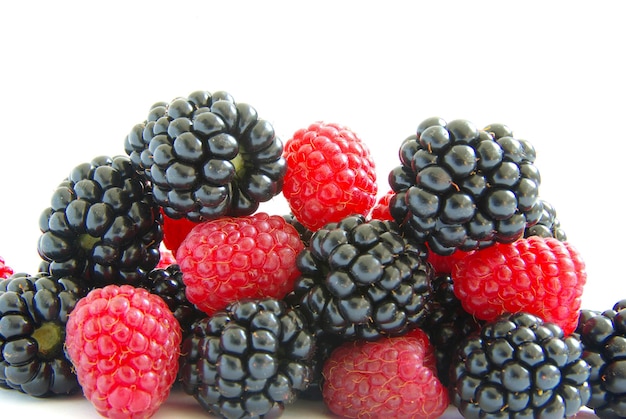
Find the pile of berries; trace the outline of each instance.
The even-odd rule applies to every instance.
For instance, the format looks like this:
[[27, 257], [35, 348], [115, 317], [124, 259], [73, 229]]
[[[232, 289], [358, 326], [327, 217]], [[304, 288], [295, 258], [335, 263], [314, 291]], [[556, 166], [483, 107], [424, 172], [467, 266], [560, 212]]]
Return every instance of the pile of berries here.
[[[38, 221], [42, 234], [36, 246], [42, 259], [35, 275], [15, 273], [0, 260], [0, 387], [42, 397], [67, 395], [81, 391], [103, 417], [144, 418], [155, 414], [177, 382], [210, 414], [226, 418], [276, 418], [298, 397], [324, 402], [330, 412], [343, 417], [438, 418], [453, 404], [464, 417], [557, 418], [573, 416], [585, 406], [604, 418], [626, 417], [626, 299], [602, 313], [582, 309], [580, 300], [587, 277], [582, 257], [568, 240], [552, 205], [539, 194], [541, 179], [534, 146], [500, 123], [481, 128], [466, 120], [425, 119], [398, 147], [399, 164], [389, 173], [385, 194], [379, 194], [375, 161], [364, 141], [346, 126], [318, 121], [294, 133], [284, 144], [252, 105], [237, 102], [228, 92], [199, 92], [153, 105], [144, 121], [134, 126], [123, 141], [127, 156], [100, 156], [75, 166], [59, 184]], [[260, 204], [280, 195], [285, 198], [289, 214], [269, 214], [259, 210]]]

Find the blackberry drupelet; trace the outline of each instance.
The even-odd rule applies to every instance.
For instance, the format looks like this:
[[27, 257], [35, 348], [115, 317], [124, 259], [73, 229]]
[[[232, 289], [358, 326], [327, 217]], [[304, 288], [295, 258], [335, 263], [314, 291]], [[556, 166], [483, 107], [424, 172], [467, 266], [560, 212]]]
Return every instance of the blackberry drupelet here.
[[494, 321], [486, 323], [479, 331], [461, 342], [451, 369], [451, 379], [453, 386], [453, 402], [465, 418], [528, 418], [557, 419], [574, 415], [588, 402], [591, 392], [588, 382], [590, 367], [582, 358], [583, 346], [575, 335], [564, 337], [562, 330], [552, 323], [545, 323], [537, 317], [526, 313], [518, 313], [513, 315], [505, 315]]
[[378, 220], [366, 221], [362, 215], [347, 217], [337, 223], [330, 223], [314, 233], [309, 246], [298, 255], [297, 264], [301, 274], [294, 287], [294, 297], [299, 308], [308, 318], [316, 334], [340, 335], [347, 339], [359, 339], [374, 340], [383, 335], [399, 335], [418, 325], [425, 313], [425, 307], [431, 291], [432, 268], [426, 261], [426, 247], [404, 240], [395, 222]]
[[216, 218], [225, 215], [249, 215], [255, 212], [261, 202], [267, 201], [281, 191], [286, 167], [283, 152], [283, 145], [269, 122], [259, 118], [254, 107], [244, 103], [236, 103], [233, 97], [226, 92], [195, 91], [185, 98], [177, 98], [169, 103], [160, 102], [153, 105], [145, 121], [134, 126], [125, 139], [125, 150], [138, 170], [143, 171], [152, 184], [155, 199], [163, 208], [166, 215], [175, 219], [186, 217], [195, 222]]
[[207, 411], [225, 418], [245, 418], [277, 417], [283, 410], [285, 404], [294, 401], [299, 392], [307, 388], [311, 375], [311, 359], [314, 353], [314, 337], [306, 330], [304, 317], [280, 300], [271, 299], [251, 300], [247, 299], [232, 303], [226, 309], [195, 323], [192, 334], [183, 342], [180, 373], [184, 390], [195, 397]]
[[197, 309], [193, 304], [189, 302], [185, 294], [185, 285], [183, 281], [183, 275], [178, 264], [173, 264], [165, 268], [155, 269], [150, 272], [147, 277], [139, 282], [139, 286], [146, 289], [152, 293], [157, 295], [163, 299], [180, 325], [183, 339], [191, 333], [191, 326], [197, 320], [206, 317], [205, 313]]
[[71, 276], [83, 278], [89, 287], [98, 287], [110, 284], [136, 284], [156, 266], [160, 257], [159, 247], [162, 239], [161, 216], [158, 206], [154, 203], [149, 184], [133, 168], [129, 158], [125, 156], [108, 157], [102, 156], [75, 167], [70, 173], [69, 177], [61, 183], [52, 195], [50, 207], [43, 211], [39, 223], [42, 234], [39, 239], [38, 250], [44, 261], [41, 268], [57, 277]]
[[488, 246], [496, 242], [512, 242], [523, 236], [524, 230], [538, 221], [541, 211], [537, 203], [540, 174], [534, 165], [535, 151], [531, 144], [524, 140], [514, 138], [506, 126], [498, 125], [479, 130], [471, 122], [464, 120], [445, 121], [439, 118], [429, 118], [420, 123], [416, 134], [405, 139], [400, 148], [399, 155], [401, 164], [389, 173], [389, 183], [395, 194], [390, 201], [390, 213], [403, 230], [419, 241], [428, 243], [430, 249], [437, 254], [447, 255], [458, 249], [466, 251]]
[[287, 222], [287, 223], [291, 225], [295, 228], [299, 235], [305, 247], [309, 247], [311, 236], [313, 235], [313, 231], [304, 226], [294, 215], [290, 213], [282, 216]]
[[36, 397], [73, 394], [80, 388], [71, 363], [66, 357], [64, 351], [65, 330], [68, 316], [78, 301], [85, 293], [85, 289], [79, 280], [70, 277], [54, 278], [43, 272], [33, 276], [23, 273], [17, 273], [0, 282], [0, 387], [17, 390]]
[[561, 241], [567, 241], [567, 236], [565, 232], [561, 227], [560, 221], [558, 220], [556, 210], [550, 203], [543, 199], [539, 198], [538, 203], [541, 209], [541, 214], [538, 222], [534, 225], [527, 228], [524, 233], [524, 237], [536, 236], [545, 237], [553, 237]]
[[587, 310], [581, 310], [581, 316], [577, 332], [580, 336], [584, 347], [583, 358], [591, 367], [591, 374], [589, 380], [591, 388], [591, 397], [587, 405], [601, 418], [626, 418], [626, 298], [616, 303], [612, 309], [600, 313]]
[[433, 281], [433, 292], [427, 306], [427, 313], [420, 327], [426, 332], [435, 351], [438, 377], [443, 384], [448, 386], [450, 366], [456, 349], [461, 341], [479, 329], [484, 322], [478, 320], [464, 310], [460, 302], [454, 294], [453, 282], [449, 274], [436, 275]]

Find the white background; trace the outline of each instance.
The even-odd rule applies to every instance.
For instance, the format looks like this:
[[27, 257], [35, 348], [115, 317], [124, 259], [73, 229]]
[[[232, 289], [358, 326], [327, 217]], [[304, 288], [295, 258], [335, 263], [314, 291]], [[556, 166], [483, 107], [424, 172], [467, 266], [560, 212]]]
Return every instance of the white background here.
[[[463, 118], [482, 126], [499, 121], [510, 126], [518, 137], [528, 139], [538, 151], [537, 165], [543, 177], [540, 195], [554, 205], [570, 242], [580, 250], [587, 264], [588, 280], [582, 305], [595, 309], [608, 308], [625, 296], [623, 271], [625, 130], [626, 67], [623, 49], [626, 34], [620, 2], [531, 1], [519, 2], [483, 1], [390, 2], [322, 1], [308, 2], [178, 1], [36, 2], [5, 2], [0, 14], [0, 130], [1, 142], [0, 255], [17, 271], [35, 272], [40, 261], [36, 249], [39, 213], [48, 206], [52, 191], [74, 166], [100, 155], [124, 154], [123, 139], [134, 124], [144, 120], [151, 105], [199, 90], [227, 90], [239, 101], [254, 105], [262, 118], [272, 122], [279, 136], [286, 141], [295, 130], [318, 120], [341, 123], [353, 129], [369, 146], [376, 160], [381, 195], [388, 189], [387, 173], [398, 164], [397, 147], [423, 119], [436, 115], [448, 120]], [[76, 398], [69, 401], [39, 401], [0, 390], [4, 418], [45, 409], [47, 417], [98, 417], [88, 404]], [[301, 415], [324, 415], [325, 409], [305, 404], [288, 409], [285, 417]], [[260, 209], [282, 214], [287, 208], [281, 195]], [[156, 417], [173, 417], [180, 411], [175, 397]], [[184, 410], [202, 416], [194, 404]]]

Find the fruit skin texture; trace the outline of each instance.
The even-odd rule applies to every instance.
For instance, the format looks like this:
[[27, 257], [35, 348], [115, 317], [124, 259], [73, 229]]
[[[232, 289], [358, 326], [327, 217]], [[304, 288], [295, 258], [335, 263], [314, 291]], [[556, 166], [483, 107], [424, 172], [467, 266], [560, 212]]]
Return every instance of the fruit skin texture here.
[[448, 391], [437, 378], [432, 350], [424, 333], [417, 328], [405, 335], [397, 337], [385, 337], [376, 341], [360, 341], [346, 342], [334, 350], [324, 366], [323, 373], [324, 380], [323, 389], [324, 402], [333, 413], [348, 418], [393, 418], [432, 419], [440, 417], [449, 405]]
[[43, 397], [72, 394], [80, 389], [71, 364], [63, 350], [67, 320], [78, 300], [85, 295], [85, 287], [79, 279], [69, 277], [54, 278], [42, 272], [32, 276], [24, 273], [16, 273], [7, 279], [0, 281], [0, 387], [17, 390], [36, 397]]
[[570, 243], [551, 238], [533, 236], [508, 244], [498, 243], [491, 247], [476, 251], [457, 262], [452, 273], [455, 294], [467, 312], [482, 320], [492, 320], [504, 313], [527, 312], [560, 326], [566, 335], [571, 334], [577, 327], [583, 289], [587, 276], [584, 262], [578, 252]]
[[101, 156], [76, 166], [54, 192], [51, 198], [51, 206], [43, 211], [38, 224], [42, 233], [38, 242], [38, 252], [44, 260], [43, 268], [54, 276], [71, 276], [83, 278], [90, 287], [112, 284], [135, 284], [156, 266], [159, 260], [159, 247], [162, 239], [161, 216], [150, 191], [150, 187], [140, 175], [134, 170], [127, 156]]
[[292, 214], [307, 228], [314, 231], [330, 222], [339, 222], [342, 218], [355, 214], [367, 215], [376, 201], [377, 190], [375, 164], [368, 148], [355, 133], [346, 127], [335, 123], [316, 122], [305, 128], [298, 130], [285, 144], [284, 156], [287, 163], [287, 172], [284, 180], [283, 193], [289, 204]]
[[579, 325], [576, 331], [580, 336], [584, 347], [583, 358], [591, 367], [589, 382], [591, 389], [591, 397], [587, 405], [601, 418], [611, 418], [626, 417], [626, 298], [616, 303], [612, 309], [601, 312], [592, 312], [588, 310], [582, 310]]
[[290, 308], [281, 300], [269, 299], [242, 299], [209, 317], [196, 322], [192, 335], [184, 340], [182, 353], [180, 374], [184, 391], [194, 396], [204, 409], [223, 418], [266, 418], [279, 416], [287, 403], [293, 402], [301, 391], [307, 389], [311, 376], [311, 362], [315, 349], [315, 339], [307, 328], [305, 320], [297, 311]]
[[184, 217], [195, 222], [226, 216], [250, 215], [256, 211], [260, 202], [267, 201], [280, 192], [286, 168], [283, 154], [283, 144], [268, 121], [259, 118], [256, 109], [245, 103], [237, 103], [229, 93], [222, 91], [211, 93], [207, 91], [194, 91], [189, 96], [176, 98], [169, 103], [159, 102], [152, 106], [145, 121], [135, 125], [125, 139], [124, 147], [135, 168], [145, 174], [152, 184], [155, 199], [162, 207], [167, 215], [176, 219]]
[[102, 416], [110, 418], [147, 418], [153, 415], [168, 396], [177, 375], [181, 340], [180, 326], [163, 300], [144, 289], [125, 285], [109, 285], [102, 288], [96, 288], [79, 301], [69, 318], [66, 331], [66, 352], [73, 364], [84, 395]]
[[547, 418], [556, 419], [575, 415], [589, 399], [590, 391], [588, 382], [590, 367], [582, 358], [583, 346], [576, 335], [564, 337], [563, 332], [556, 324], [544, 322], [538, 317], [525, 313], [506, 314], [487, 324], [460, 344], [452, 366], [451, 377], [454, 387], [452, 394], [454, 403], [465, 418], [493, 417], [508, 418]]
[[226, 217], [201, 223], [192, 229], [177, 251], [176, 258], [182, 272], [188, 300], [209, 315], [224, 308], [230, 303], [243, 298], [261, 298], [265, 297], [282, 298], [290, 292], [299, 273], [296, 263], [296, 257], [304, 246], [296, 229], [285, 221], [283, 217], [260, 212], [250, 216], [234, 217]]
[[377, 220], [366, 221], [363, 216], [349, 216], [337, 223], [330, 223], [313, 234], [309, 247], [298, 255], [297, 264], [301, 274], [294, 286], [293, 304], [305, 313], [317, 335], [322, 334], [339, 335], [347, 339], [359, 339], [374, 340], [386, 335], [399, 335], [418, 325], [425, 315], [425, 307], [431, 292], [432, 268], [426, 261], [426, 252], [424, 247], [405, 240], [394, 222]]

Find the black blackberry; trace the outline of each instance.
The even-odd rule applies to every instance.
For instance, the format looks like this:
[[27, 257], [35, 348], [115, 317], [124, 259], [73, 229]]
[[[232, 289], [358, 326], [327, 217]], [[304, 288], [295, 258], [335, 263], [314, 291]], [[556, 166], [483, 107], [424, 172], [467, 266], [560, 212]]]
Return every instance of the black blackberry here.
[[545, 237], [552, 237], [562, 241], [567, 241], [567, 236], [565, 232], [561, 227], [560, 221], [558, 220], [555, 208], [548, 202], [543, 199], [539, 198], [538, 203], [541, 209], [540, 218], [536, 224], [527, 228], [524, 233], [524, 237], [536, 236]]
[[159, 247], [162, 239], [161, 215], [158, 206], [154, 203], [149, 186], [133, 168], [129, 158], [125, 156], [108, 157], [102, 156], [75, 167], [52, 195], [50, 207], [43, 211], [39, 223], [42, 234], [39, 239], [38, 250], [44, 262], [41, 267], [56, 277], [70, 276], [83, 278], [90, 288], [110, 284], [136, 284], [156, 266], [160, 257]]
[[22, 273], [16, 273], [7, 279], [0, 281], [0, 387], [17, 390], [38, 397], [73, 394], [80, 388], [71, 363], [66, 357], [64, 351], [65, 329], [68, 316], [77, 302], [85, 294], [85, 289], [79, 280], [67, 277], [57, 279], [41, 272], [33, 276]]
[[588, 402], [591, 392], [588, 382], [590, 367], [582, 358], [583, 346], [575, 335], [564, 337], [562, 330], [552, 323], [545, 323], [537, 317], [523, 312], [512, 315], [505, 315], [494, 321], [486, 323], [479, 332], [462, 342], [452, 365], [453, 401], [464, 418], [528, 418], [557, 419], [574, 415]]
[[583, 358], [591, 367], [591, 374], [589, 380], [591, 388], [591, 397], [587, 405], [601, 418], [626, 418], [626, 298], [615, 304], [612, 310], [607, 310], [601, 313], [582, 309], [577, 332], [580, 336], [584, 347]]
[[316, 334], [323, 333], [342, 336], [347, 339], [376, 339], [382, 335], [398, 335], [417, 325], [424, 315], [426, 303], [431, 291], [432, 267], [426, 261], [425, 247], [414, 245], [401, 236], [400, 231], [394, 222], [375, 220], [367, 221], [361, 216], [350, 216], [337, 223], [330, 223], [314, 233], [309, 246], [298, 255], [297, 264], [301, 274], [294, 287], [295, 303], [307, 316]]
[[453, 283], [449, 274], [442, 274], [435, 277], [433, 281], [433, 292], [427, 306], [427, 313], [420, 327], [426, 332], [434, 349], [437, 362], [437, 370], [440, 381], [448, 387], [450, 366], [455, 352], [460, 342], [479, 329], [484, 322], [478, 320], [464, 310], [460, 302], [454, 294]]
[[137, 170], [143, 170], [152, 183], [155, 200], [162, 206], [166, 215], [176, 219], [184, 217], [196, 222], [226, 215], [249, 215], [256, 211], [260, 203], [270, 199], [281, 191], [287, 164], [282, 156], [283, 145], [269, 122], [258, 117], [257, 112], [251, 105], [236, 102], [228, 92], [195, 91], [185, 98], [177, 98], [169, 103], [160, 102], [153, 105], [146, 120], [142, 123], [135, 125], [125, 140], [125, 149]]
[[283, 218], [296, 229], [305, 247], [308, 247], [310, 242], [311, 236], [313, 235], [313, 231], [304, 226], [292, 213], [284, 215], [283, 214]]
[[198, 309], [191, 303], [188, 300], [185, 293], [185, 286], [180, 268], [178, 264], [173, 264], [165, 268], [158, 268], [151, 271], [146, 278], [140, 281], [138, 285], [159, 296], [164, 300], [180, 324], [183, 339], [191, 333], [191, 326], [197, 320], [206, 317], [206, 314]]
[[307, 388], [311, 375], [311, 358], [314, 353], [314, 338], [305, 327], [305, 321], [297, 311], [290, 308], [282, 301], [271, 299], [257, 300], [242, 300], [231, 304], [225, 309], [208, 318], [200, 320], [194, 325], [192, 334], [183, 342], [180, 374], [185, 392], [194, 396], [205, 409], [214, 414], [227, 418], [245, 418], [277, 417], [283, 410], [285, 404], [294, 401], [299, 392]]
[[512, 242], [522, 237], [525, 229], [538, 221], [541, 211], [537, 204], [540, 175], [533, 163], [535, 159], [535, 151], [531, 144], [524, 140], [514, 138], [508, 129], [502, 125], [479, 130], [469, 121], [455, 120], [448, 123], [440, 118], [429, 118], [420, 123], [416, 133], [403, 141], [399, 153], [401, 164], [389, 173], [389, 183], [395, 194], [390, 201], [390, 213], [403, 230], [419, 241], [428, 243], [430, 250], [443, 255], [451, 254], [457, 248], [466, 251], [488, 246], [496, 242]]

